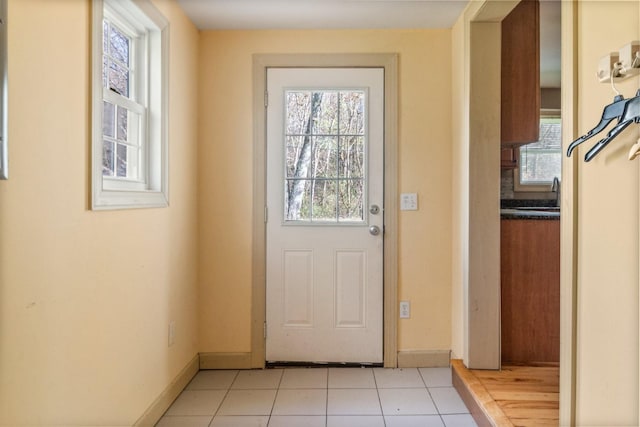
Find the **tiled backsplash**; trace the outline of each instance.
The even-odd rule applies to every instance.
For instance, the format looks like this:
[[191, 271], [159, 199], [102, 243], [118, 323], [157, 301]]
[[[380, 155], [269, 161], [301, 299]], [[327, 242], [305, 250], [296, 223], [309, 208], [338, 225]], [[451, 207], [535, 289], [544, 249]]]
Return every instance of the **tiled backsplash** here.
[[501, 180], [500, 199], [514, 199], [514, 187], [513, 170], [509, 169], [502, 169], [501, 172]]

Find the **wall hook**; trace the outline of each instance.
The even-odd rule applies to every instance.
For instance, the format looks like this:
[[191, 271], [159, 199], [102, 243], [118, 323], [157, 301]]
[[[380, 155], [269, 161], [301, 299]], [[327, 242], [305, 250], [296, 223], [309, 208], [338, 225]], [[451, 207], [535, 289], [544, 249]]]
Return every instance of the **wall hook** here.
[[625, 68], [621, 62], [616, 62], [613, 67], [611, 73], [611, 79], [610, 77], [611, 85], [612, 89], [617, 96], [621, 95], [619, 91], [617, 89], [615, 85], [615, 78], [618, 78], [622, 76], [625, 69]]

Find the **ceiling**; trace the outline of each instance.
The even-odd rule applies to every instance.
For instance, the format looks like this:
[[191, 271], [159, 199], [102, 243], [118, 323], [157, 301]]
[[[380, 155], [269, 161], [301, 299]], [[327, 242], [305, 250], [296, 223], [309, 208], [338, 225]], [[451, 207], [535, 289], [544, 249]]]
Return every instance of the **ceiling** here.
[[[198, 29], [204, 30], [306, 29], [390, 29], [451, 28], [466, 6], [469, 0], [177, 0]], [[553, 88], [560, 87], [560, 0], [540, 0], [541, 42], [541, 87]]]
[[178, 0], [189, 17], [199, 29], [362, 29], [391, 28], [450, 28], [467, 4], [469, 0]]

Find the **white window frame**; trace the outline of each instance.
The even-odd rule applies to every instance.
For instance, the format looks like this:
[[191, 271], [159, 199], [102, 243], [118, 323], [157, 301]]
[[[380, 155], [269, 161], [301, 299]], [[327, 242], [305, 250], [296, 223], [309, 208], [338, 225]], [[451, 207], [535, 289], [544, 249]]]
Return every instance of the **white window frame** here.
[[[168, 75], [169, 29], [168, 22], [149, 0], [93, 0], [92, 20], [92, 210], [161, 207], [168, 207]], [[105, 100], [117, 105], [122, 105], [141, 114], [139, 138], [140, 147], [139, 166], [139, 180], [103, 176], [103, 104]], [[131, 75], [130, 99], [104, 88], [102, 79], [103, 55], [103, 21], [105, 17], [132, 38]]]
[[[552, 181], [541, 183], [532, 184], [520, 183], [520, 168], [518, 167], [513, 169], [514, 192], [550, 192], [551, 190]], [[540, 118], [556, 118], [561, 117], [561, 111], [558, 109], [542, 109], [540, 113]], [[520, 165], [520, 153], [518, 149], [518, 165]], [[562, 152], [560, 154], [562, 157]]]

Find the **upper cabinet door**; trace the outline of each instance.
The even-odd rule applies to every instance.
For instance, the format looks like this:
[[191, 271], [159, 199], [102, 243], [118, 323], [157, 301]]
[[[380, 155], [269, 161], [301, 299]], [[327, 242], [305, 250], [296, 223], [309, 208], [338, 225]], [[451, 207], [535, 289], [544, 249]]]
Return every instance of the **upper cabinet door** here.
[[539, 4], [538, 0], [522, 0], [502, 22], [502, 55], [501, 62], [502, 68], [501, 106], [501, 144], [524, 144], [537, 141], [539, 137], [540, 91], [540, 45]]

